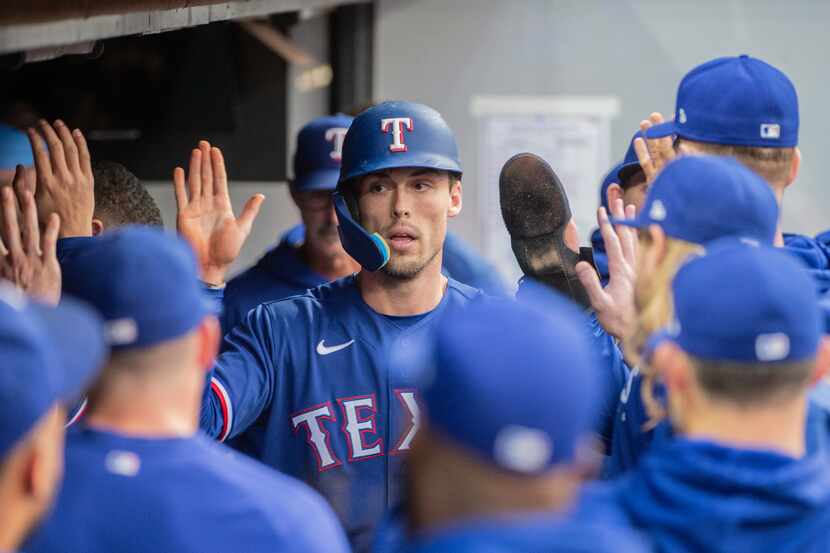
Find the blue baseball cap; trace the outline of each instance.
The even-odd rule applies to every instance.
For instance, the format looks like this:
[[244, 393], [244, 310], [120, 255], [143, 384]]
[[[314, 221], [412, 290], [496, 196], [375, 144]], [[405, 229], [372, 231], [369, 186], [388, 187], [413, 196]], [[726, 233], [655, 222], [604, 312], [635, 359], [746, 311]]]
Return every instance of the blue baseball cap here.
[[95, 307], [106, 321], [108, 342], [113, 349], [144, 347], [181, 337], [196, 327], [207, 316], [213, 313], [213, 306], [201, 288], [196, 260], [191, 248], [184, 240], [155, 228], [139, 226], [125, 226], [95, 238], [92, 243], [73, 259], [73, 276], [64, 283], [64, 291], [86, 301]]
[[613, 219], [614, 223], [642, 229], [653, 224], [659, 225], [669, 237], [697, 244], [704, 244], [721, 237], [734, 236], [757, 241], [764, 244], [772, 244], [776, 233], [778, 214], [777, 202], [768, 184], [759, 176], [732, 158], [719, 156], [695, 156], [678, 157], [661, 171], [650, 187], [642, 208], [634, 219]]
[[344, 114], [339, 113], [334, 115], [316, 118], [303, 127], [297, 135], [297, 145], [293, 160], [294, 179], [292, 185], [295, 191], [332, 190], [336, 188], [339, 179], [344, 139], [353, 118]]
[[462, 173], [456, 141], [453, 133], [439, 112], [426, 105], [404, 101], [390, 101], [378, 104], [360, 113], [355, 119], [346, 136], [343, 148], [342, 165], [340, 176], [340, 183], [374, 172], [389, 169], [411, 167], [450, 171], [458, 174]]
[[655, 138], [673, 135], [693, 141], [751, 147], [795, 147], [798, 142], [799, 114], [797, 93], [793, 84], [783, 72], [763, 61], [746, 55], [735, 57], [724, 57], [709, 61], [692, 69], [680, 82], [677, 94], [674, 120], [651, 128], [646, 133], [647, 138]]
[[597, 359], [589, 342], [585, 318], [572, 303], [536, 284], [534, 291], [528, 282], [524, 287], [522, 300], [488, 298], [473, 302], [464, 308], [449, 312], [442, 318], [426, 351], [427, 372], [421, 393], [430, 427], [451, 440], [506, 470], [529, 474], [541, 473], [557, 464], [573, 460], [584, 437], [588, 434], [596, 416], [600, 382]]
[[622, 163], [620, 165], [616, 175], [619, 184], [624, 187], [632, 176], [642, 169], [634, 147], [634, 142], [636, 138], [644, 138], [644, 133], [639, 129], [632, 137]]
[[32, 166], [34, 162], [30, 144], [27, 135], [23, 132], [13, 127], [0, 123], [0, 170], [14, 170], [17, 165]]
[[767, 245], [753, 246], [735, 242], [707, 246], [706, 254], [692, 259], [680, 268], [672, 283], [675, 321], [662, 333], [687, 352], [702, 359], [758, 363], [806, 360], [816, 355], [824, 328], [824, 315], [818, 303], [814, 285], [803, 264], [785, 252]]
[[26, 436], [48, 410], [57, 402], [71, 403], [79, 397], [98, 372], [106, 354], [103, 323], [91, 308], [71, 299], [64, 298], [58, 307], [48, 307], [29, 300], [9, 285], [0, 283], [0, 421], [0, 459], [4, 458], [14, 445]]

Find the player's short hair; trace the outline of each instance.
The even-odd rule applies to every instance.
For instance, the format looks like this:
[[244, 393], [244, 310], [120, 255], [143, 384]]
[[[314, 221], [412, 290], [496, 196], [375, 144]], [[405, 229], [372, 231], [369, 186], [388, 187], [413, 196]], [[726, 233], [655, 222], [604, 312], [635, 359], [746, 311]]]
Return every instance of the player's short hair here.
[[138, 224], [159, 227], [163, 227], [163, 220], [158, 206], [152, 197], [136, 176], [121, 164], [109, 161], [95, 162], [93, 169], [95, 198], [95, 211], [94, 216], [102, 221], [106, 228], [121, 226], [131, 224]]
[[677, 138], [675, 142], [676, 149], [684, 142], [694, 144], [695, 148], [706, 154], [733, 157], [766, 180], [770, 185], [779, 186], [787, 184], [796, 148], [751, 147], [700, 142], [681, 138]]
[[804, 392], [813, 374], [815, 359], [769, 363], [756, 363], [703, 359], [687, 354], [701, 386], [706, 393], [714, 398], [744, 405], [756, 405], [782, 398], [790, 398]]

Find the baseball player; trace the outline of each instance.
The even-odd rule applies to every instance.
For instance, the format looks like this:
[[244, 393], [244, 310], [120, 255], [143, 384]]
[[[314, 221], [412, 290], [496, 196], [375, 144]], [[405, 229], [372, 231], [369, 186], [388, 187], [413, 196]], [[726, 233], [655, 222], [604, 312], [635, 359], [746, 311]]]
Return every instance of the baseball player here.
[[[316, 118], [301, 129], [297, 137], [297, 146], [293, 161], [294, 178], [290, 183], [292, 199], [300, 211], [302, 223], [286, 232], [278, 245], [267, 253], [252, 267], [229, 281], [225, 290], [221, 322], [224, 334], [241, 322], [250, 310], [263, 302], [286, 298], [330, 281], [350, 275], [358, 271], [360, 267], [342, 248], [337, 231], [337, 221], [331, 198], [339, 179], [343, 141], [353, 118], [342, 114]], [[443, 267], [445, 275], [483, 290], [493, 295], [505, 292], [498, 276], [498, 272], [472, 251], [457, 237], [449, 233], [444, 242]]]
[[[641, 123], [648, 144], [639, 139], [636, 148], [649, 181], [673, 156], [701, 153], [732, 156], [763, 177], [772, 188], [781, 209], [785, 192], [797, 178], [801, 160], [798, 144], [799, 114], [797, 93], [793, 84], [783, 72], [759, 59], [744, 56], [713, 59], [691, 70], [683, 79], [678, 88], [674, 121], [665, 122], [658, 112]], [[775, 243], [809, 264], [820, 293], [826, 296], [830, 287], [830, 256], [827, 233], [812, 238], [795, 234], [783, 234], [779, 226]]]
[[827, 551], [830, 546], [826, 530], [830, 524], [830, 460], [825, 449], [810, 450], [803, 431], [807, 420], [808, 390], [830, 368], [830, 349], [821, 336], [823, 323], [810, 279], [803, 266], [783, 252], [767, 246], [753, 247], [741, 244], [710, 246], [707, 254], [680, 267], [672, 285], [675, 320], [656, 339], [651, 362], [667, 387], [666, 406], [676, 438], [656, 441], [633, 472], [586, 495], [585, 505], [589, 511], [610, 502], [634, 526], [649, 534], [657, 551], [675, 552], [794, 551]]
[[199, 285], [196, 260], [185, 242], [156, 229], [127, 226], [88, 240], [88, 247], [69, 261], [84, 278], [75, 280], [64, 290], [92, 304], [106, 320], [106, 334], [113, 350], [100, 378], [90, 390], [87, 414], [68, 434], [66, 453], [66, 478], [54, 512], [25, 547], [30, 552], [72, 551], [88, 553], [166, 551], [202, 553], [208, 551], [274, 552], [348, 552], [346, 538], [328, 504], [305, 485], [240, 455], [198, 433], [199, 411], [206, 373], [212, 365], [219, 338], [219, 326]]
[[7, 283], [0, 283], [0, 416], [3, 422], [0, 426], [0, 510], [4, 515], [0, 533], [0, 550], [14, 552], [35, 528], [51, 506], [62, 477], [66, 408], [64, 403], [74, 401], [97, 372], [105, 354], [102, 322], [91, 309], [71, 300], [66, 300], [58, 307], [52, 308], [31, 301]]
[[95, 208], [92, 221], [92, 235], [98, 235], [105, 231], [131, 224], [147, 225], [162, 228], [164, 224], [158, 205], [138, 178], [124, 166], [118, 163], [107, 161], [93, 163], [93, 171]]
[[[284, 300], [262, 304], [247, 314], [245, 322], [226, 334], [223, 349], [211, 373], [202, 408], [201, 425], [206, 432], [222, 441], [234, 437], [259, 420], [264, 421], [260, 459], [270, 466], [309, 482], [329, 500], [343, 523], [355, 550], [366, 551], [376, 524], [398, 497], [397, 481], [401, 461], [421, 423], [413, 376], [390, 367], [390, 355], [409, 341], [430, 331], [446, 308], [464, 304], [481, 293], [441, 275], [442, 249], [448, 220], [459, 213], [462, 206], [461, 170], [454, 135], [439, 114], [428, 106], [407, 102], [384, 102], [364, 111], [354, 120], [344, 140], [340, 178], [334, 199], [341, 241], [346, 251], [363, 266], [360, 273]], [[207, 178], [202, 166], [203, 155], [219, 161], [222, 153], [203, 146], [194, 153], [186, 191], [183, 171], [176, 172], [180, 232], [201, 252], [202, 280], [219, 285], [243, 240], [250, 218], [241, 230], [230, 209], [223, 166], [206, 164], [211, 176]], [[219, 213], [210, 210], [218, 205], [227, 207]]]
[[468, 308], [451, 312], [440, 322], [432, 336], [403, 362], [423, 371], [424, 418], [409, 457], [406, 475], [407, 498], [401, 511], [387, 521], [379, 534], [376, 551], [436, 552], [647, 551], [639, 537], [610, 521], [575, 522], [567, 517], [582, 481], [590, 471], [589, 431], [596, 416], [601, 383], [599, 369], [585, 330], [583, 315], [569, 302], [537, 286], [525, 291], [532, 303], [490, 299], [473, 302]]

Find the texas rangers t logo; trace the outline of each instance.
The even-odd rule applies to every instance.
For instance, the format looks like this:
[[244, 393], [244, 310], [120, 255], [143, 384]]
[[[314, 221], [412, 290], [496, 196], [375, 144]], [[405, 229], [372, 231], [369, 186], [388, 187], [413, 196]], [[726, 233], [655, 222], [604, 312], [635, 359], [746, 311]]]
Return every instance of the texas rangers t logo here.
[[413, 122], [411, 118], [407, 117], [397, 117], [393, 118], [386, 118], [381, 120], [381, 130], [385, 133], [389, 133], [391, 128], [393, 140], [388, 149], [393, 152], [403, 152], [407, 151], [407, 146], [404, 141], [404, 129], [412, 133], [413, 128]]
[[331, 160], [340, 161], [342, 158], [342, 150], [345, 137], [348, 129], [346, 128], [334, 127], [326, 130], [325, 135], [325, 140], [332, 143], [334, 149], [329, 153]]

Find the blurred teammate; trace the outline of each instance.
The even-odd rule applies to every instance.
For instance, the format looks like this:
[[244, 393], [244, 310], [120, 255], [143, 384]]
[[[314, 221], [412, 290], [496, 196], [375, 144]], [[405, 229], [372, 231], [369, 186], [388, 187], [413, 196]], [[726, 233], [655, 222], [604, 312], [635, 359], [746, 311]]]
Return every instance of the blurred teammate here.
[[277, 551], [348, 551], [346, 540], [331, 510], [322, 499], [301, 483], [273, 472], [251, 460], [235, 454], [198, 433], [199, 409], [207, 371], [214, 360], [220, 330], [200, 289], [195, 259], [185, 242], [150, 228], [126, 227], [95, 238], [70, 262], [83, 277], [65, 289], [95, 306], [107, 321], [107, 334], [113, 350], [101, 376], [90, 392], [86, 417], [70, 431], [67, 442], [65, 482], [54, 512], [27, 546], [26, 551], [130, 552], [161, 551], [193, 552], [218, 551], [272, 552]]
[[646, 551], [637, 537], [610, 521], [583, 523], [569, 520], [568, 515], [584, 478], [590, 473], [589, 431], [596, 413], [601, 379], [580, 312], [574, 306], [538, 287], [526, 295], [533, 305], [505, 300], [475, 302], [466, 309], [452, 312], [440, 322], [429, 342], [419, 346], [408, 362], [425, 371], [423, 386], [424, 422], [413, 444], [406, 471], [407, 495], [402, 511], [380, 533], [376, 551], [435, 552]]
[[[201, 423], [206, 432], [222, 440], [236, 436], [261, 419], [263, 426], [260, 459], [268, 465], [309, 482], [329, 500], [345, 525], [354, 548], [367, 550], [375, 525], [398, 497], [397, 483], [401, 457], [407, 453], [420, 421], [413, 376], [390, 368], [390, 354], [401, 344], [429, 331], [447, 308], [464, 304], [480, 293], [441, 275], [442, 250], [448, 220], [459, 213], [462, 205], [461, 172], [454, 136], [439, 114], [427, 106], [405, 102], [386, 102], [366, 110], [355, 119], [345, 137], [338, 193], [335, 198], [341, 244], [364, 269], [357, 275], [329, 283], [298, 296], [257, 306], [226, 338], [204, 399]], [[204, 282], [220, 285], [247, 232], [257, 200], [235, 221], [227, 197], [227, 186], [220, 152], [203, 142], [191, 161], [186, 191], [183, 171], [178, 170], [175, 177], [179, 210], [179, 230], [199, 251]], [[208, 209], [217, 205], [225, 206], [219, 213]]]
[[2, 425], [0, 435], [0, 550], [14, 552], [35, 528], [51, 506], [63, 475], [66, 402], [75, 400], [99, 368], [105, 352], [102, 324], [93, 311], [75, 302], [65, 301], [56, 309], [35, 304], [6, 283], [0, 283], [0, 398]]
[[658, 339], [652, 362], [667, 387], [666, 406], [676, 438], [656, 441], [636, 469], [618, 481], [588, 495], [588, 510], [610, 502], [622, 512], [629, 524], [646, 532], [653, 540], [657, 551], [777, 551], [827, 551], [830, 543], [826, 530], [830, 522], [830, 462], [824, 449], [809, 450], [804, 435], [810, 386], [829, 370], [830, 346], [821, 337], [823, 323], [811, 282], [803, 267], [784, 253], [767, 246], [753, 247], [740, 244], [722, 247], [681, 267], [672, 285], [675, 319]]

